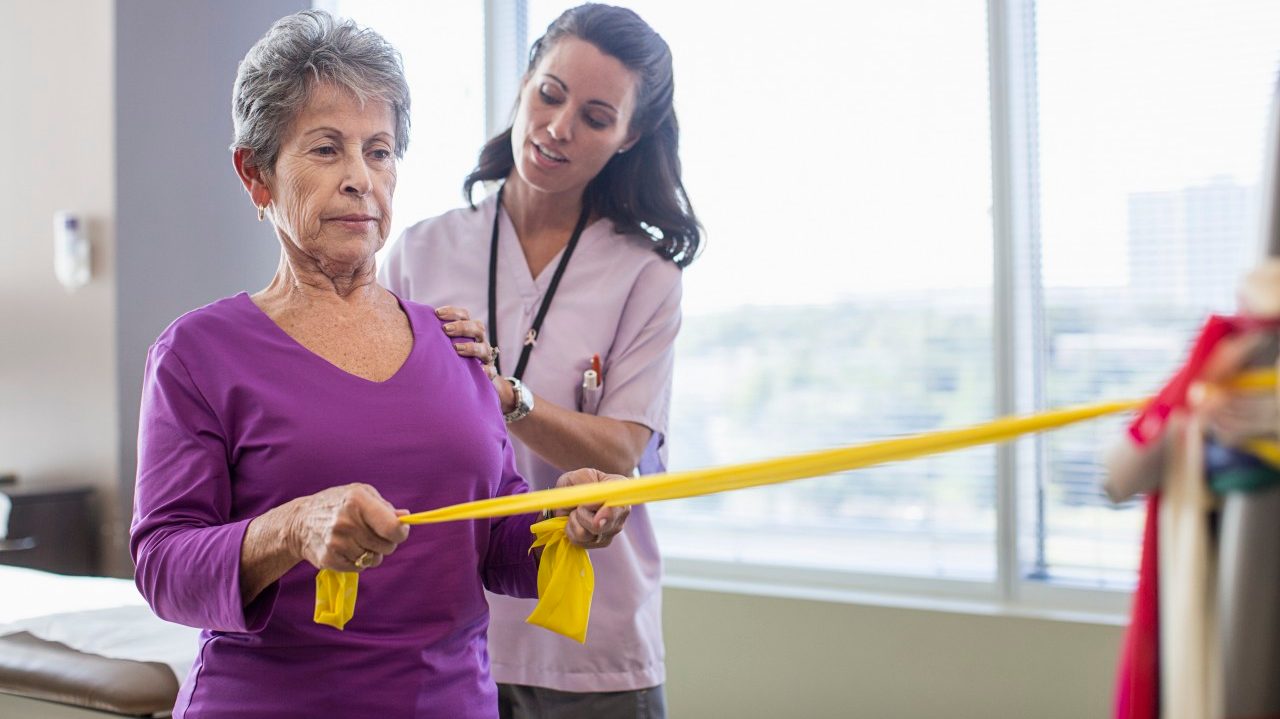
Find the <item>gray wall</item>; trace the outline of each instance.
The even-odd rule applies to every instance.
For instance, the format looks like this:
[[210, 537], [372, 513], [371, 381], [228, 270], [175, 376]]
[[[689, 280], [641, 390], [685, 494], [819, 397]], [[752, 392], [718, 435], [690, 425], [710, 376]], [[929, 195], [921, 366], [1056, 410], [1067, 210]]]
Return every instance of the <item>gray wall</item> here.
[[[234, 172], [228, 147], [231, 141], [230, 96], [239, 60], [276, 19], [312, 5], [301, 0], [260, 0], [228, 3], [203, 0], [117, 0], [115, 10], [117, 208], [116, 391], [119, 397], [119, 473], [124, 487], [117, 516], [127, 519], [136, 460], [136, 432], [141, 379], [147, 348], [159, 333], [180, 314], [241, 290], [256, 291], [266, 285], [275, 269], [280, 251], [267, 223], [258, 224], [253, 207]], [[122, 548], [115, 547], [112, 567], [121, 568]], [[112, 536], [123, 537], [123, 527], [117, 527]]]

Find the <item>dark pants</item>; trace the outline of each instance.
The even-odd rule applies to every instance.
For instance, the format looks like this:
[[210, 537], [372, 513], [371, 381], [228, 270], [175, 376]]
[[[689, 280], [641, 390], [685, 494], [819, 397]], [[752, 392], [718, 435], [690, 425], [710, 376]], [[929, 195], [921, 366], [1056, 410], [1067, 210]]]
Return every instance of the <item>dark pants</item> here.
[[547, 688], [521, 685], [499, 684], [499, 717], [505, 719], [665, 719], [666, 715], [663, 686], [631, 691], [584, 693], [564, 692]]

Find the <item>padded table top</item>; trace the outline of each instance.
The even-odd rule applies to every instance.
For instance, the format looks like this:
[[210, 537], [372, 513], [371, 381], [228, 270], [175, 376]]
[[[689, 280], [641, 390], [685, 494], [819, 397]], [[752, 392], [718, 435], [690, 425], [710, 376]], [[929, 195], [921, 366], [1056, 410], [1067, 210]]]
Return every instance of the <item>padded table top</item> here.
[[115, 659], [80, 652], [60, 643], [44, 640], [25, 632], [0, 636], [0, 691], [13, 694], [132, 716], [166, 716], [171, 711], [180, 686], [171, 668], [165, 663]]

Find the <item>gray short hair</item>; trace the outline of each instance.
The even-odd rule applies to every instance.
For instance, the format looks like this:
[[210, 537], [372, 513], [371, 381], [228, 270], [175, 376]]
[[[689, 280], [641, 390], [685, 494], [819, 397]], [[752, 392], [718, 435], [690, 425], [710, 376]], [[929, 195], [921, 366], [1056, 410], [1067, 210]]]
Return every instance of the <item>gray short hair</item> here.
[[395, 155], [402, 158], [408, 144], [410, 95], [399, 52], [377, 33], [348, 19], [336, 19], [324, 10], [307, 10], [279, 19], [249, 51], [239, 65], [232, 96], [234, 137], [231, 149], [244, 148], [252, 152], [252, 165], [269, 172], [274, 168], [284, 134], [297, 111], [306, 105], [315, 82], [326, 81], [348, 90], [364, 103], [371, 99], [388, 102], [394, 110], [396, 122]]

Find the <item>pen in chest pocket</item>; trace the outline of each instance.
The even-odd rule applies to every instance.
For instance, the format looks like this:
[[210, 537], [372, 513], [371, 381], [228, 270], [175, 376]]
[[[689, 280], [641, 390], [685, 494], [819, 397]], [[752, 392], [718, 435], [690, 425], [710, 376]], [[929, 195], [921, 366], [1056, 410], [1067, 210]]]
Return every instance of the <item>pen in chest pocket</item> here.
[[601, 361], [599, 355], [595, 353], [590, 360], [590, 365], [583, 373], [581, 389], [581, 411], [592, 414], [597, 410], [603, 386], [602, 370]]
[[602, 371], [601, 360], [599, 354], [594, 354], [590, 359], [588, 369], [584, 371], [582, 385], [583, 390], [596, 390], [602, 387]]
[[603, 382], [601, 360], [599, 354], [594, 354], [589, 361], [589, 368], [583, 373], [583, 389], [595, 389], [602, 386]]

